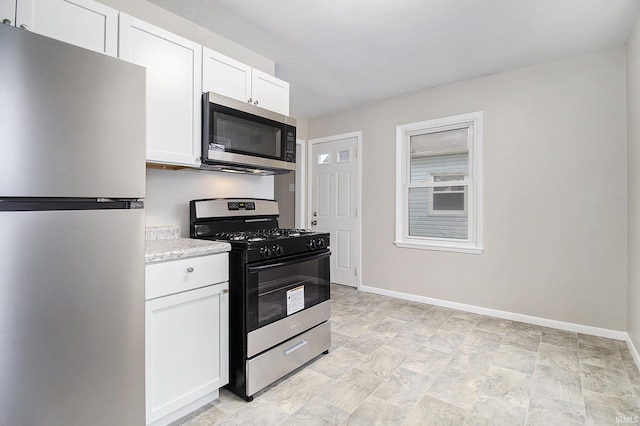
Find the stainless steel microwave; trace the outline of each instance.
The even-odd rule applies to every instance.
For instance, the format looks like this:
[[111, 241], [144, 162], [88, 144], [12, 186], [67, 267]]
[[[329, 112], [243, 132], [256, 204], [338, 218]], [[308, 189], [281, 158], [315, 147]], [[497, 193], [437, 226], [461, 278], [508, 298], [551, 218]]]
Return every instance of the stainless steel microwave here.
[[202, 168], [212, 170], [249, 173], [264, 175], [287, 173], [295, 169], [296, 153], [296, 123], [295, 119], [243, 102], [214, 93], [203, 93], [202, 106]]

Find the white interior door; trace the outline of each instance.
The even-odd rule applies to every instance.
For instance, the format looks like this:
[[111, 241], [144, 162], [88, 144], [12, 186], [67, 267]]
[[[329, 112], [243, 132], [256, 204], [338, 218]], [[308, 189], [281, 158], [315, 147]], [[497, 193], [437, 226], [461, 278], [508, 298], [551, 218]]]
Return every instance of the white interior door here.
[[313, 230], [330, 233], [331, 257], [331, 282], [357, 287], [358, 283], [358, 252], [359, 239], [358, 212], [358, 162], [357, 158], [358, 136], [337, 136], [333, 138], [311, 141], [311, 205], [309, 221]]

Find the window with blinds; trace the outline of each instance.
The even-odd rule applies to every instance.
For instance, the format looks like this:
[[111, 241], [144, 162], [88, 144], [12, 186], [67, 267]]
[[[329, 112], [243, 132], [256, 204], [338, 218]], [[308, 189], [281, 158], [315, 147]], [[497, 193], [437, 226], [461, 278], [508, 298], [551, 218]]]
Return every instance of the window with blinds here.
[[481, 154], [481, 130], [482, 112], [397, 126], [397, 162], [396, 245], [400, 247], [425, 248], [471, 252], [481, 252], [480, 208]]

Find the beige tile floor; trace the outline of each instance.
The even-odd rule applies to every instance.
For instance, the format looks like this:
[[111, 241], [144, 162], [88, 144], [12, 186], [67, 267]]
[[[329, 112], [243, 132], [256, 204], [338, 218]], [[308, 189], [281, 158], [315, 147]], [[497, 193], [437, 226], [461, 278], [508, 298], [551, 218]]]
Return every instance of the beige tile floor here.
[[323, 355], [255, 395], [254, 401], [248, 403], [223, 389], [219, 399], [177, 422], [184, 425], [388, 425], [615, 425], [640, 423], [640, 375], [625, 342], [569, 332], [361, 292], [347, 287], [332, 285], [332, 347], [328, 355]]

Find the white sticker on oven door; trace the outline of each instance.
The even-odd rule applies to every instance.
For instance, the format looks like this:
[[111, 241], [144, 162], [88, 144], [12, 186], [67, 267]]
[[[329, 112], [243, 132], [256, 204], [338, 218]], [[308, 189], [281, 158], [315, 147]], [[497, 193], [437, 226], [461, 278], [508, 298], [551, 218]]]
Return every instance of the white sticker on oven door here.
[[294, 313], [304, 309], [304, 286], [300, 286], [287, 291], [287, 315], [290, 315]]

